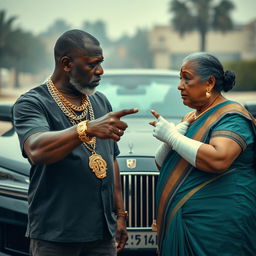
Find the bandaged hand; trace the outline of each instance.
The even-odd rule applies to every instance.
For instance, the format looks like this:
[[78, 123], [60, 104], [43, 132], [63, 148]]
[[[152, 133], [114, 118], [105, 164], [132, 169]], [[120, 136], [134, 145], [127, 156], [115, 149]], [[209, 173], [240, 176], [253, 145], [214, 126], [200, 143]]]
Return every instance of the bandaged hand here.
[[176, 133], [178, 133], [174, 123], [170, 122], [169, 122], [161, 116], [160, 116], [157, 121], [154, 129], [153, 130], [153, 136], [157, 138], [159, 140], [166, 143], [171, 147], [173, 147], [173, 139]]
[[[161, 116], [155, 111], [151, 111], [151, 112], [157, 119], [158, 120], [150, 123], [153, 125], [153, 123], [155, 127], [153, 131], [153, 136], [165, 143], [179, 154], [186, 160], [194, 166], [196, 161], [196, 156], [198, 149], [202, 144], [201, 142], [194, 140], [191, 139], [186, 137], [178, 131], [174, 124], [169, 122]], [[185, 127], [186, 123], [181, 125], [183, 132], [187, 130]], [[158, 163], [164, 160], [157, 161], [157, 157], [156, 155], [156, 160], [160, 167], [162, 163]], [[166, 150], [166, 146], [162, 146], [165, 147], [165, 152]]]
[[189, 121], [183, 121], [176, 125], [176, 129], [180, 134], [184, 135], [187, 131], [188, 127], [189, 127], [190, 123]]
[[[158, 146], [158, 147], [155, 153], [155, 160], [158, 166], [161, 167], [163, 162], [168, 154], [171, 149], [172, 151], [172, 147], [168, 144], [164, 142]], [[187, 120], [176, 125], [176, 129], [179, 133], [184, 135], [186, 132], [188, 128], [190, 123]]]

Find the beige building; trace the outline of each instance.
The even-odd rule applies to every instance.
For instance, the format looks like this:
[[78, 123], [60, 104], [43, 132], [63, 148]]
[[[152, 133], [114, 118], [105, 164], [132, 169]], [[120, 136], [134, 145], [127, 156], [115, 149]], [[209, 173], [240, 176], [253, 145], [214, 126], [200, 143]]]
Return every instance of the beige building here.
[[[160, 69], [167, 68], [176, 69], [180, 67], [183, 58], [190, 53], [200, 51], [200, 34], [196, 31], [190, 32], [182, 36], [172, 28], [169, 26], [156, 26], [149, 32], [149, 37], [150, 47], [153, 53], [154, 61], [154, 67]], [[225, 33], [214, 31], [209, 31], [206, 38], [206, 51], [211, 53], [218, 57], [221, 61], [250, 60], [256, 59], [256, 19], [254, 21], [246, 25], [238, 27], [231, 31]]]

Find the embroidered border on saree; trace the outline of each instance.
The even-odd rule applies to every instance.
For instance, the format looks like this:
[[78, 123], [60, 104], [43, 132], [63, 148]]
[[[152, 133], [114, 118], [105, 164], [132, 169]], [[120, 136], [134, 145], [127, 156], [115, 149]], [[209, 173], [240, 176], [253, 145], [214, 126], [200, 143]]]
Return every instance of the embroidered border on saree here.
[[[189, 173], [193, 168], [189, 163], [182, 158], [180, 158], [170, 175], [162, 190], [161, 196], [159, 202], [157, 212], [157, 229], [159, 248], [161, 251], [161, 245], [167, 225], [166, 221], [168, 221], [168, 216], [166, 216], [170, 202], [173, 197], [175, 193]], [[231, 113], [238, 113], [244, 116], [253, 122], [254, 126], [256, 126], [256, 121], [246, 109], [241, 105], [237, 103], [230, 101], [225, 102], [220, 104], [219, 108], [215, 112], [208, 116], [200, 128], [196, 132], [192, 138], [192, 139], [203, 142], [205, 139], [210, 127], [213, 125], [221, 118], [226, 114]]]
[[244, 152], [245, 148], [246, 150], [247, 144], [243, 138], [237, 134], [231, 131], [225, 130], [220, 130], [216, 131], [213, 131], [211, 135], [211, 138], [216, 137], [225, 137], [235, 140], [241, 147]]

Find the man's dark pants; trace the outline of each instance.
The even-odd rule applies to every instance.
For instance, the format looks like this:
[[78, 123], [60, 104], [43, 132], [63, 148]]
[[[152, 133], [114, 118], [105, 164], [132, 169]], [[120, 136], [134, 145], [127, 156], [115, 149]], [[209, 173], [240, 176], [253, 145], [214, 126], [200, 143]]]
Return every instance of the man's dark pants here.
[[78, 243], [69, 243], [51, 242], [43, 240], [31, 239], [30, 242], [30, 255], [33, 256], [117, 256], [115, 240], [116, 239], [100, 240], [92, 242]]

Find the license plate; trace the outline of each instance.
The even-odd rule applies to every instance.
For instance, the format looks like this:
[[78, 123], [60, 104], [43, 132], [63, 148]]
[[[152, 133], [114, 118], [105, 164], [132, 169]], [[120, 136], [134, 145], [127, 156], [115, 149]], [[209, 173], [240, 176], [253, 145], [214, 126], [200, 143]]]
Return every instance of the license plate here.
[[149, 232], [137, 231], [128, 231], [128, 234], [129, 238], [126, 244], [125, 248], [157, 248], [157, 233], [148, 231]]

